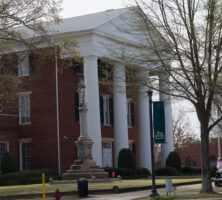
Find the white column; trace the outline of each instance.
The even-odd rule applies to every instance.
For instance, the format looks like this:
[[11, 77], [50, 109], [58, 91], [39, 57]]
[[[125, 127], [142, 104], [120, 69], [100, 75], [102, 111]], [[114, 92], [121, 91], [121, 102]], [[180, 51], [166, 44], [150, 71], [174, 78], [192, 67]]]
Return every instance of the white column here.
[[93, 140], [94, 143], [92, 149], [92, 154], [93, 158], [96, 162], [98, 165], [102, 166], [102, 146], [101, 133], [100, 114], [99, 97], [98, 66], [98, 62], [97, 64], [98, 57], [94, 56], [87, 56], [85, 57], [84, 58], [84, 80], [86, 87], [86, 101], [88, 109], [87, 117], [88, 129], [88, 133], [89, 137]]
[[115, 154], [114, 159], [116, 168], [118, 164], [118, 157], [119, 153], [122, 148], [129, 148], [128, 139], [128, 134], [127, 113], [127, 106], [126, 93], [125, 72], [125, 67], [123, 64], [117, 63], [114, 67], [114, 92], [113, 96], [114, 102], [114, 138]]
[[140, 159], [140, 167], [141, 167], [149, 169], [150, 173], [152, 171], [151, 160], [151, 150], [150, 131], [150, 121], [149, 112], [150, 114], [149, 107], [149, 102], [147, 93], [148, 89], [146, 86], [142, 86], [142, 84], [139, 89], [139, 139]]
[[[170, 96], [166, 94], [160, 92], [160, 101], [164, 101], [165, 122], [165, 144], [162, 144], [161, 149], [161, 166], [164, 167], [166, 166], [166, 160], [168, 156], [171, 151], [174, 151], [173, 137], [172, 128], [173, 123], [172, 119], [172, 115], [171, 100]], [[159, 87], [160, 91], [169, 91], [170, 88], [169, 87], [167, 77], [163, 76], [159, 76]]]

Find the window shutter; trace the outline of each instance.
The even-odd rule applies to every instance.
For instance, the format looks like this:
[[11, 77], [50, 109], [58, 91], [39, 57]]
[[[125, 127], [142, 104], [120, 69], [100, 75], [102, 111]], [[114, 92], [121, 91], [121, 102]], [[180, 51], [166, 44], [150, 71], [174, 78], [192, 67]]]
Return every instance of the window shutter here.
[[136, 159], [136, 144], [134, 143], [132, 143], [132, 152]]
[[1, 57], [0, 62], [0, 74], [3, 75], [5, 70], [5, 57]]
[[111, 98], [109, 98], [109, 102], [110, 116], [110, 124], [113, 124], [113, 99]]
[[12, 66], [13, 74], [17, 76], [18, 74], [18, 55], [14, 54], [12, 58]]
[[111, 65], [108, 65], [108, 70], [107, 68], [108, 72], [108, 80], [113, 80], [113, 69]]
[[29, 54], [29, 70], [30, 74], [35, 74], [35, 66], [36, 68], [35, 64], [36, 66], [34, 54], [33, 52]]
[[75, 95], [75, 105], [74, 103], [75, 107], [75, 121], [78, 122], [79, 122], [79, 93], [76, 92]]
[[104, 124], [104, 117], [103, 104], [103, 98], [101, 95], [100, 100], [100, 112], [101, 124]]
[[134, 127], [135, 125], [135, 117], [134, 106], [134, 102], [130, 102], [131, 116], [131, 126]]

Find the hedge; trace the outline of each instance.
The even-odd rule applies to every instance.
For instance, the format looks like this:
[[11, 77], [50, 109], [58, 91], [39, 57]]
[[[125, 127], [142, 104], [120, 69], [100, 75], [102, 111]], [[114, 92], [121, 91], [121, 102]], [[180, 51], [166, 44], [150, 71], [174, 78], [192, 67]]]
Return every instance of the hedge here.
[[28, 184], [41, 183], [42, 181], [42, 173], [45, 173], [46, 181], [47, 183], [50, 177], [57, 178], [57, 173], [55, 170], [49, 169], [40, 169], [38, 170], [32, 170], [19, 172], [6, 174], [0, 174], [0, 185], [15, 185]]
[[189, 166], [183, 166], [181, 169], [182, 176], [183, 175], [200, 175], [201, 173], [201, 168]]
[[2, 159], [1, 168], [1, 172], [4, 174], [17, 172], [16, 162], [15, 161], [12, 155], [8, 152], [6, 152]]
[[179, 173], [181, 169], [181, 159], [179, 153], [177, 152], [172, 151], [168, 156], [166, 162], [166, 167], [170, 167], [175, 168]]
[[175, 176], [173, 175], [178, 175], [178, 171], [174, 168], [170, 167], [163, 167], [165, 168], [160, 168], [155, 170], [155, 174], [158, 176], [170, 176], [168, 175], [173, 176], [171, 175]]
[[113, 174], [111, 173], [115, 172], [115, 177], [118, 177], [118, 175], [122, 176], [120, 177], [124, 179], [137, 178], [147, 178], [150, 174], [149, 170], [145, 168], [128, 169], [126, 168], [117, 168], [107, 167], [103, 169], [110, 174], [109, 175], [110, 178], [113, 177]]

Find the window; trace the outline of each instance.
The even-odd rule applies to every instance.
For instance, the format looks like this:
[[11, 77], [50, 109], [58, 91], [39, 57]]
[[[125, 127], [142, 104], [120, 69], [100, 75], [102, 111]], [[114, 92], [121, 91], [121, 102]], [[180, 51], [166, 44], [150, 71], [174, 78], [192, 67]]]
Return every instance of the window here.
[[17, 58], [19, 59], [18, 62], [18, 75], [21, 76], [29, 75], [29, 59], [27, 58], [30, 58], [26, 55], [21, 55]]
[[101, 120], [102, 124], [106, 125], [110, 125], [113, 124], [113, 101], [108, 95], [104, 95], [100, 97], [100, 106]]
[[0, 142], [0, 169], [1, 167], [1, 161], [4, 156], [7, 151], [8, 153], [8, 142]]
[[113, 78], [113, 69], [112, 65], [106, 62], [104, 62], [100, 60], [98, 60], [98, 76], [100, 80], [112, 80]]
[[35, 72], [35, 60], [34, 53], [29, 53], [31, 54], [18, 54], [20, 55], [14, 54], [12, 58], [12, 63], [13, 71], [14, 75], [23, 76], [24, 76], [36, 73]]
[[74, 60], [73, 63], [73, 68], [75, 73], [78, 74], [83, 74], [83, 61], [81, 60]]
[[0, 112], [4, 111], [3, 110], [2, 101], [2, 97], [0, 97]]
[[132, 126], [133, 128], [135, 123], [134, 110], [134, 102], [132, 100], [128, 100], [127, 103], [127, 117], [128, 127], [132, 128]]
[[19, 123], [22, 124], [30, 124], [30, 95], [20, 95], [19, 98]]
[[21, 172], [23, 170], [30, 170], [31, 168], [31, 143], [29, 142], [21, 142], [20, 145], [20, 168]]

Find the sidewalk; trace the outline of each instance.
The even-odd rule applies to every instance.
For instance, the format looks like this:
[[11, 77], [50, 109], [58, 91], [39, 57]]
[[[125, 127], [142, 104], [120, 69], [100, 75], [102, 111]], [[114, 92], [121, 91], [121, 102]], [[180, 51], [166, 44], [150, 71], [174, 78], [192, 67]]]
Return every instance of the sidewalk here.
[[[144, 191], [130, 192], [117, 194], [99, 195], [90, 195], [90, 196], [86, 198], [82, 198], [82, 199], [95, 200], [133, 200], [144, 197], [148, 197], [150, 195], [151, 191], [152, 190], [142, 190]], [[178, 186], [175, 192], [175, 194], [195, 194], [199, 193], [201, 188], [201, 184], [196, 184], [194, 185]], [[165, 187], [156, 191], [160, 194], [158, 195], [166, 195]], [[222, 189], [221, 190], [222, 192]]]

